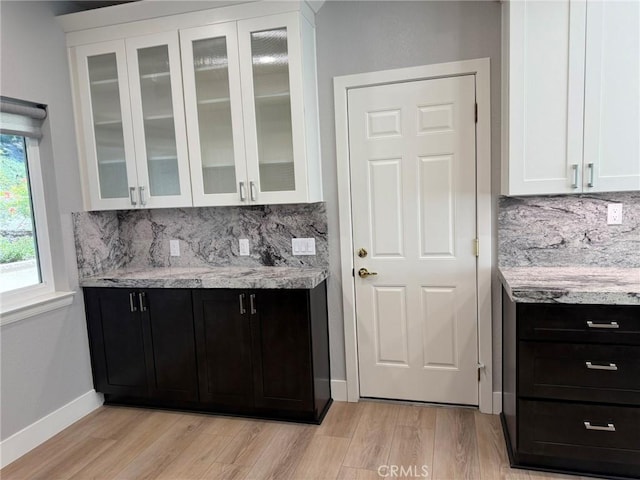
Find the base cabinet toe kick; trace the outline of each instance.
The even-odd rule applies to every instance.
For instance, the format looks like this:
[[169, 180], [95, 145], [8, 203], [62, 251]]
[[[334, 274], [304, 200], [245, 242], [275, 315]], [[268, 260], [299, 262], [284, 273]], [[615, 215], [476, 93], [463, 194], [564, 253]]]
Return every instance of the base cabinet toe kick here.
[[315, 423], [320, 423], [331, 403], [327, 316], [326, 280], [311, 289], [181, 289], [173, 288], [139, 289], [104, 287], [84, 288], [94, 388], [105, 395], [105, 403], [188, 410]]
[[501, 416], [511, 465], [517, 467], [603, 476], [609, 478], [640, 478], [640, 305], [580, 305], [513, 302], [503, 289], [503, 412]]

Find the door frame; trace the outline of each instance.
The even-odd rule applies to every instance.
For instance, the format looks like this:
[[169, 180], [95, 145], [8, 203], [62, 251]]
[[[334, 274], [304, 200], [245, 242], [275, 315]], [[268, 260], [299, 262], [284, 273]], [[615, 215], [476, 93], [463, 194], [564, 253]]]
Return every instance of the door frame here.
[[479, 393], [479, 408], [482, 413], [493, 413], [492, 322], [492, 248], [493, 242], [492, 225], [490, 97], [490, 58], [477, 59], [334, 77], [334, 93], [337, 169], [340, 250], [344, 329], [347, 401], [358, 403], [360, 396], [355, 300], [355, 278], [353, 274], [353, 242], [347, 97], [349, 89], [367, 87], [391, 83], [422, 80], [474, 74], [476, 87], [476, 100], [478, 107], [478, 117], [476, 125], [476, 211], [477, 237], [479, 241], [479, 255], [477, 259], [477, 282], [478, 359], [480, 372]]

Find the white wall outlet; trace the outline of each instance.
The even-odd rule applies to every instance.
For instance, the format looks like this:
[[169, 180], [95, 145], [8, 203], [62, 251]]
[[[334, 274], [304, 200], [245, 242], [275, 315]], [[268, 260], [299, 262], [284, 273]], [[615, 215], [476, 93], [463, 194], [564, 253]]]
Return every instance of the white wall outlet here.
[[292, 251], [293, 255], [316, 255], [315, 238], [292, 238]]
[[169, 245], [170, 243], [170, 256], [180, 256], [180, 249], [179, 240], [170, 240]]
[[240, 239], [239, 240], [239, 255], [242, 256], [249, 256], [250, 254], [249, 240], [244, 238]]
[[607, 224], [612, 225], [618, 225], [622, 224], [622, 211], [623, 203], [612, 203], [608, 205], [607, 218]]

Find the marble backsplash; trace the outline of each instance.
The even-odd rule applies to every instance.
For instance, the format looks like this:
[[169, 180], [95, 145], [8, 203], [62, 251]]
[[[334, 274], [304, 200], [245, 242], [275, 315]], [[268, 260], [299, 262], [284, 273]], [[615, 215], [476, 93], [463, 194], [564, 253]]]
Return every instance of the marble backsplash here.
[[[640, 268], [640, 192], [611, 193], [534, 197], [501, 197], [499, 201], [498, 232], [498, 261], [500, 267], [520, 267], [529, 266], [546, 267], [587, 266]], [[607, 207], [608, 203], [623, 203], [623, 225], [607, 225]]]
[[[250, 267], [267, 266], [328, 268], [327, 217], [324, 203], [242, 207], [212, 207], [87, 212], [73, 213], [73, 221], [79, 274], [81, 278], [100, 274], [119, 268], [236, 266]], [[291, 250], [291, 238], [316, 238], [316, 255], [294, 256]], [[250, 256], [239, 256], [238, 238], [248, 238], [250, 246]], [[180, 240], [180, 256], [170, 257], [169, 240]]]

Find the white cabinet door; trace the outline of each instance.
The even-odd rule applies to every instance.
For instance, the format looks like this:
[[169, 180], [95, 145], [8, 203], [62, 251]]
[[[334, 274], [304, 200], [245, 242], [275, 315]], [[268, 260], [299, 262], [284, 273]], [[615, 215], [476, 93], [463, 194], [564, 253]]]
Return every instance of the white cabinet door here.
[[507, 143], [505, 165], [503, 193], [507, 195], [561, 193], [569, 193], [579, 189], [582, 162], [585, 20], [585, 1], [562, 0], [553, 2], [526, 1], [505, 3], [505, 13], [508, 19], [505, 47], [508, 72], [508, 119], [503, 119], [508, 125]]
[[584, 154], [585, 172], [583, 180], [586, 191], [607, 191], [640, 190], [640, 41], [640, 3], [636, 1], [588, 1], [587, 6], [587, 41], [586, 46]]
[[113, 41], [77, 47], [75, 52], [81, 121], [79, 127], [83, 144], [80, 150], [88, 186], [87, 191], [91, 210], [126, 209], [136, 207], [138, 203], [137, 188], [138, 183], [135, 160], [125, 45], [124, 41]]
[[177, 31], [138, 37], [126, 39], [127, 59], [129, 75], [135, 149], [138, 178], [138, 192], [140, 207], [147, 208], [191, 206], [192, 202], [182, 89], [180, 54]]
[[243, 125], [236, 23], [231, 22], [216, 25], [180, 30], [185, 106], [189, 147], [193, 201], [195, 206], [220, 205], [248, 204], [248, 189]]
[[244, 127], [250, 202], [263, 204], [304, 202], [308, 201], [307, 164], [305, 141], [305, 128], [300, 16], [296, 14], [284, 14], [238, 21], [238, 35], [244, 118]]

